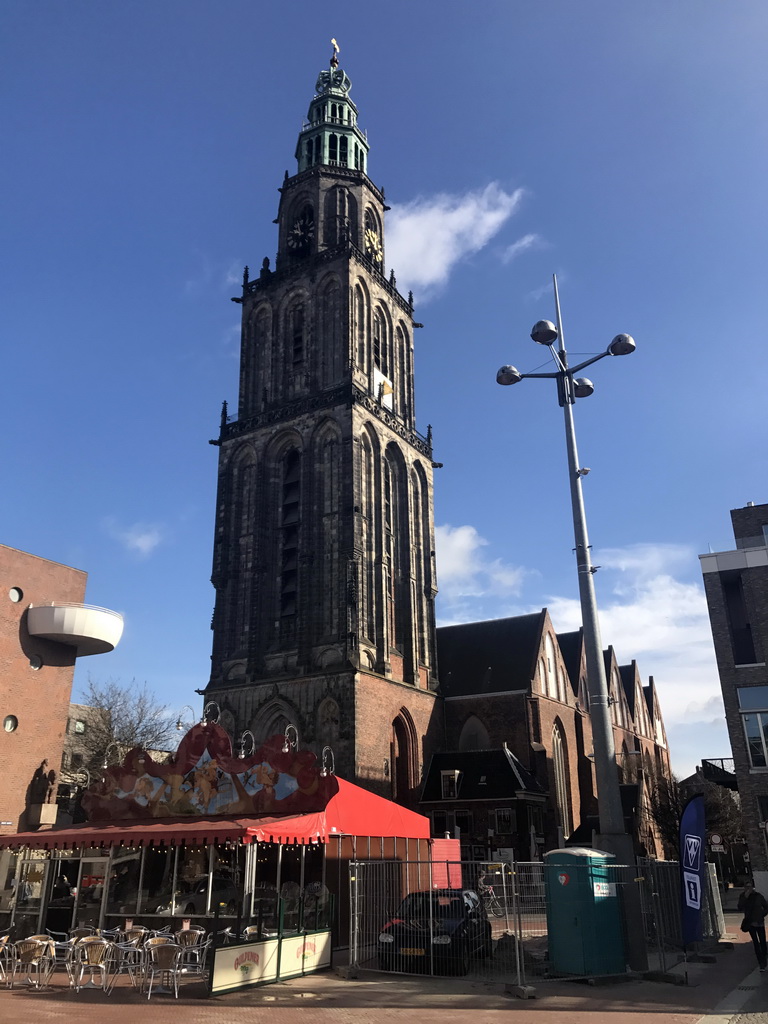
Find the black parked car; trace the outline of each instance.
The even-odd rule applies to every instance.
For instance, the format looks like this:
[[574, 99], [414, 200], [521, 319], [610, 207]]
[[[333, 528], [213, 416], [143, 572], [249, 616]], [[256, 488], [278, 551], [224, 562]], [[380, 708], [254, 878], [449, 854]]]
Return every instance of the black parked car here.
[[438, 889], [412, 893], [404, 899], [397, 911], [383, 927], [378, 937], [378, 960], [381, 969], [400, 971], [420, 970], [432, 973], [468, 974], [471, 957], [486, 957], [492, 953], [492, 938], [491, 927], [478, 894], [472, 890]]

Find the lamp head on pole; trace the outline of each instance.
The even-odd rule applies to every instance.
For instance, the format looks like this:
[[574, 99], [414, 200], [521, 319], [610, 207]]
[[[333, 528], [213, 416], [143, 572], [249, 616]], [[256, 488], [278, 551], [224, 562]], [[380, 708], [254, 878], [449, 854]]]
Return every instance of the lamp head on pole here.
[[623, 333], [615, 336], [608, 347], [607, 354], [615, 356], [630, 354], [635, 351], [636, 345], [634, 339], [628, 334]]
[[515, 384], [521, 380], [522, 376], [514, 366], [508, 365], [504, 365], [497, 371], [496, 380], [498, 384], [505, 386]]
[[539, 320], [533, 327], [531, 331], [531, 337], [536, 343], [544, 345], [550, 346], [558, 339], [558, 330], [553, 322], [546, 320]]
[[594, 391], [594, 384], [587, 378], [575, 378], [573, 381], [573, 390], [576, 398], [582, 398], [591, 396]]

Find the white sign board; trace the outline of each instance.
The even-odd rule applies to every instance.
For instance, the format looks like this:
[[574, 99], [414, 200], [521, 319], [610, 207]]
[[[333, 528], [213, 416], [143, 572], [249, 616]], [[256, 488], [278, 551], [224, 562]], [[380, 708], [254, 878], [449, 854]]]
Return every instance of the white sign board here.
[[612, 897], [616, 895], [615, 883], [611, 882], [595, 881], [593, 884], [593, 891], [595, 898], [603, 898]]
[[330, 966], [331, 958], [331, 932], [320, 932], [314, 934], [283, 938], [280, 959], [280, 979], [302, 974], [311, 973], [321, 968]]
[[211, 995], [277, 979], [279, 941], [275, 939], [266, 942], [220, 947], [214, 951], [211, 986]]
[[683, 875], [683, 880], [685, 900], [687, 906], [694, 909], [699, 910], [701, 906], [701, 897], [700, 880], [698, 874], [684, 870]]

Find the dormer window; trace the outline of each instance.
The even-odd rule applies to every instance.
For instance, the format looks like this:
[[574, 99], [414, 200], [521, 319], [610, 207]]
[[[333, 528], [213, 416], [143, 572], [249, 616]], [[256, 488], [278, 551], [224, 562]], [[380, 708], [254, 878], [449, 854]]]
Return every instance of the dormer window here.
[[456, 769], [451, 771], [441, 771], [441, 787], [442, 799], [448, 800], [457, 798], [458, 794], [458, 790], [462, 773]]

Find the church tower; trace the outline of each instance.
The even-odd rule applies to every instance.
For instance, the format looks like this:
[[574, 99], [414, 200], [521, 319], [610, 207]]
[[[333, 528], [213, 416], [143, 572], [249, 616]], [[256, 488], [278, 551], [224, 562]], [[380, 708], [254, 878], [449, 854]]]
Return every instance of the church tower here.
[[406, 803], [413, 801], [431, 741], [436, 679], [434, 600], [436, 595], [431, 437], [416, 432], [413, 385], [413, 303], [398, 292], [394, 272], [385, 274], [385, 194], [368, 178], [368, 143], [335, 51], [329, 69], [321, 71], [296, 148], [297, 173], [282, 182], [278, 214], [278, 250], [274, 270], [265, 258], [258, 278], [243, 280], [241, 353], [237, 417], [222, 416], [219, 449], [219, 475], [212, 581], [216, 591], [211, 678], [204, 695], [221, 707], [221, 723], [236, 739], [247, 728], [257, 742], [293, 723], [304, 747], [332, 746], [338, 774]]

